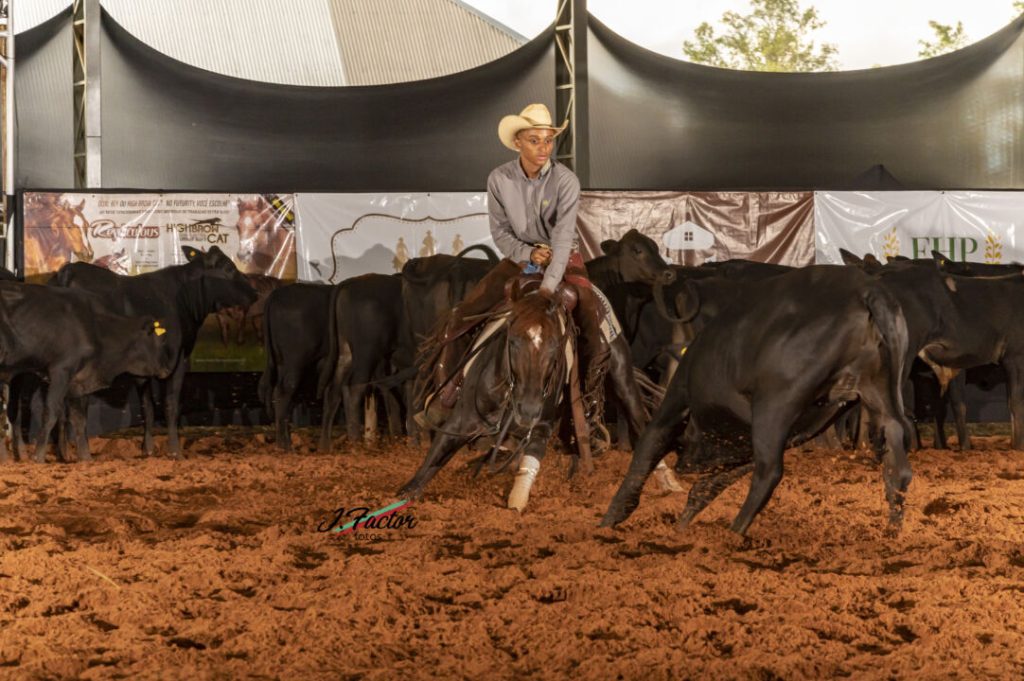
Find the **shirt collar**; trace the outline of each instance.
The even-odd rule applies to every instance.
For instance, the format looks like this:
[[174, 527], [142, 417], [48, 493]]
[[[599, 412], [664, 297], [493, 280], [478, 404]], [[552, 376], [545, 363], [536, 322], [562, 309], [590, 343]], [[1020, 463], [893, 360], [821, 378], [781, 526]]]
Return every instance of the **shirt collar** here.
[[553, 160], [549, 158], [542, 167], [539, 172], [537, 178], [530, 178], [526, 173], [522, 166], [519, 158], [515, 158], [514, 163], [521, 177], [527, 180], [539, 180], [545, 177], [551, 170], [554, 164]]

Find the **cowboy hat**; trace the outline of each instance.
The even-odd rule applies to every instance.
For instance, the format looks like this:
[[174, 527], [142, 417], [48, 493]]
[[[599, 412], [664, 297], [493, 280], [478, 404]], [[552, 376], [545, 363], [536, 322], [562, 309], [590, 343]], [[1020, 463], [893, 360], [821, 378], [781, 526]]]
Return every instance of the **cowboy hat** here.
[[508, 115], [503, 117], [499, 123], [498, 130], [498, 137], [504, 145], [511, 150], [518, 151], [514, 143], [515, 135], [522, 130], [536, 128], [554, 130], [556, 135], [564, 131], [568, 124], [568, 120], [559, 127], [552, 124], [552, 117], [547, 107], [543, 104], [530, 104], [518, 115]]

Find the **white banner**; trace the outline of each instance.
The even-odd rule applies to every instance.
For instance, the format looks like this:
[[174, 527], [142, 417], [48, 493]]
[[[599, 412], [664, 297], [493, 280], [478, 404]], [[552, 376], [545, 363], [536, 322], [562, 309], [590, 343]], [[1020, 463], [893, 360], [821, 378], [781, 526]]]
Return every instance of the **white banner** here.
[[497, 252], [490, 235], [485, 193], [349, 194], [318, 194], [302, 193], [296, 195], [296, 210], [298, 217], [298, 276], [300, 280], [336, 283], [350, 277], [373, 272], [385, 274], [399, 272], [409, 258], [440, 254], [454, 254], [472, 245], [486, 244]]
[[1024, 240], [1017, 238], [1018, 227], [1024, 229], [1024, 192], [970, 191], [894, 191], [890, 192], [815, 192], [816, 263], [841, 264], [840, 247], [860, 257], [870, 252], [884, 262], [886, 257], [901, 255], [910, 258], [931, 258], [934, 250], [954, 260], [993, 263], [1024, 262]]

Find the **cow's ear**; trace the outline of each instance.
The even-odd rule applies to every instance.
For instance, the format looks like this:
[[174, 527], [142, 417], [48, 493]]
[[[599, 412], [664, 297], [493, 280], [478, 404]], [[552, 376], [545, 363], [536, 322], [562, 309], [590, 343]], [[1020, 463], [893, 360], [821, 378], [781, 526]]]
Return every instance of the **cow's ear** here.
[[692, 321], [697, 315], [700, 309], [701, 303], [699, 291], [692, 281], [686, 280], [682, 289], [676, 293], [675, 300], [676, 313], [681, 321], [686, 322]]
[[613, 255], [617, 253], [620, 247], [619, 241], [612, 239], [601, 241], [600, 247], [603, 253], [607, 255]]
[[202, 256], [202, 251], [190, 246], [183, 246], [182, 249], [187, 261], [191, 262]]
[[214, 245], [206, 252], [210, 255], [213, 255], [225, 257], [227, 256], [221, 250], [218, 246]]
[[864, 256], [863, 261], [866, 265], [879, 267], [883, 264], [872, 254], [869, 253]]
[[931, 253], [933, 258], [939, 266], [941, 270], [953, 263], [950, 259], [940, 252], [934, 249]]
[[844, 264], [854, 266], [861, 266], [864, 264], [864, 260], [863, 260], [852, 253], [842, 248], [839, 249], [841, 258]]

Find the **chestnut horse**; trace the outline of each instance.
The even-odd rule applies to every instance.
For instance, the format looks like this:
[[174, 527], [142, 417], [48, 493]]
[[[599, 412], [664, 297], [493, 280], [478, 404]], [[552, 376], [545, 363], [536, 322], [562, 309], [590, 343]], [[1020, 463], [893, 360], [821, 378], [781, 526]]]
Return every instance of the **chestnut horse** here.
[[545, 454], [548, 441], [565, 410], [566, 386], [574, 353], [571, 309], [575, 302], [575, 291], [563, 284], [554, 298], [537, 293], [523, 294], [519, 286], [513, 285], [510, 305], [484, 326], [464, 361], [465, 374], [459, 399], [450, 415], [437, 428], [437, 434], [423, 463], [412, 479], [401, 489], [400, 494], [418, 498], [427, 484], [463, 445], [490, 446], [492, 464], [500, 448], [513, 451], [513, 457], [521, 455], [519, 472], [509, 500], [509, 507], [522, 510], [525, 506], [533, 479]]
[[237, 261], [241, 263], [241, 268], [244, 273], [269, 275], [281, 279], [291, 279], [295, 277], [295, 231], [284, 226], [275, 208], [262, 195], [253, 200], [237, 199], [238, 220], [236, 226], [239, 242]]
[[94, 254], [88, 238], [89, 222], [83, 214], [85, 198], [76, 207], [60, 196], [52, 194], [39, 194], [26, 201], [25, 216], [24, 265], [27, 276], [56, 272], [65, 263], [74, 261], [91, 262]]

